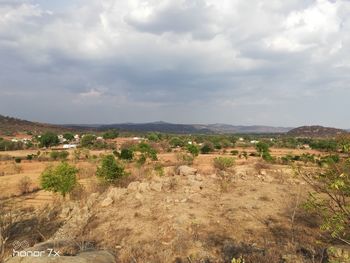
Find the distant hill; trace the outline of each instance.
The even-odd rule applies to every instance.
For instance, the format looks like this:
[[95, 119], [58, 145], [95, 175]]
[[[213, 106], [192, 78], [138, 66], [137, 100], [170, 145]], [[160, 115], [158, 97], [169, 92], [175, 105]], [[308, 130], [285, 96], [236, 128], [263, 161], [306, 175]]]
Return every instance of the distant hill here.
[[237, 126], [225, 124], [185, 124], [176, 124], [164, 122], [160, 122], [144, 123], [127, 123], [119, 124], [99, 125], [101, 126], [93, 125], [90, 127], [95, 128], [100, 130], [117, 129], [124, 131], [147, 132], [154, 131], [158, 132], [175, 133], [200, 133], [204, 134], [213, 133], [234, 133], [238, 134], [255, 133], [284, 133], [290, 130], [291, 128], [278, 127], [262, 126]]
[[0, 115], [0, 135], [7, 135], [11, 134], [18, 133], [32, 132], [33, 134], [37, 134], [48, 131], [57, 132], [57, 133], [67, 131], [71, 131], [72, 129], [56, 125], [39, 123], [35, 122], [32, 122], [15, 118]]
[[303, 126], [290, 130], [287, 134], [287, 135], [299, 137], [335, 137], [338, 135], [349, 133], [345, 130], [335, 128], [319, 126]]

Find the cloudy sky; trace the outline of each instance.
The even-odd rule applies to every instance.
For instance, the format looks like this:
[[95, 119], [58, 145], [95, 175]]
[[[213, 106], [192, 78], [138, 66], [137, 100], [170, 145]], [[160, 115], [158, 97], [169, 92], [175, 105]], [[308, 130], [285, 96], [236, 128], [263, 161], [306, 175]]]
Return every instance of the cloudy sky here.
[[261, 124], [279, 126], [297, 126], [307, 124], [318, 124], [350, 129], [350, 0], [344, 0], [131, 0], [0, 0], [0, 114], [53, 123], [102, 123], [164, 121], [180, 123], [198, 123]]

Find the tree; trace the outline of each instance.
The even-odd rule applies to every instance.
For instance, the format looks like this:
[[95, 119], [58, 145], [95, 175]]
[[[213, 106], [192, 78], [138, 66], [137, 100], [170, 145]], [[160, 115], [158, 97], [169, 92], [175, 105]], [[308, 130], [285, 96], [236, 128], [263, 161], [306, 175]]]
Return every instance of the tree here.
[[60, 142], [58, 137], [57, 134], [50, 132], [46, 132], [45, 134], [41, 135], [41, 137], [39, 139], [40, 147], [44, 147], [48, 148], [59, 144], [59, 142]]
[[109, 183], [113, 183], [117, 180], [127, 175], [126, 174], [126, 173], [123, 166], [118, 163], [113, 155], [107, 155], [102, 158], [101, 163], [101, 167], [100, 165], [97, 169], [96, 175], [100, 178]]
[[42, 174], [40, 179], [41, 187], [46, 190], [61, 194], [65, 198], [66, 194], [72, 191], [75, 186], [77, 182], [76, 175], [79, 170], [65, 162], [63, 162], [58, 165], [54, 167], [52, 166], [46, 168]]
[[169, 144], [173, 147], [183, 147], [185, 143], [184, 142], [183, 140], [178, 137], [173, 137], [169, 142]]
[[261, 157], [266, 161], [272, 161], [272, 159], [273, 159], [271, 155], [270, 156], [269, 145], [267, 143], [263, 142], [258, 142], [256, 145], [256, 149], [260, 156]]
[[204, 143], [201, 149], [201, 153], [203, 154], [207, 154], [213, 151], [214, 151], [214, 147], [212, 143], [208, 142], [207, 142], [205, 143]]
[[94, 144], [96, 140], [96, 136], [95, 136], [91, 134], [87, 134], [83, 136], [81, 140], [81, 145], [82, 147], [86, 147], [88, 148], [94, 145]]
[[199, 155], [199, 149], [196, 145], [190, 144], [187, 146], [187, 151], [191, 154], [192, 154], [193, 157], [195, 157]]
[[130, 149], [129, 149], [126, 148], [122, 149], [119, 157], [120, 159], [127, 160], [129, 161], [133, 159], [134, 155], [133, 151]]
[[106, 139], [114, 139], [118, 137], [119, 135], [119, 133], [115, 130], [112, 130], [108, 131], [103, 134], [103, 138]]
[[65, 133], [64, 135], [63, 133], [63, 138], [70, 142], [71, 141], [75, 140], [74, 139], [74, 135], [71, 133]]
[[305, 204], [305, 208], [310, 211], [318, 214], [322, 219], [321, 229], [329, 232], [333, 238], [340, 240], [349, 245], [350, 245], [350, 159], [344, 160], [338, 163], [335, 163], [330, 160], [327, 168], [320, 172], [309, 172], [298, 170], [298, 174], [312, 187], [313, 192], [310, 192], [309, 199]]

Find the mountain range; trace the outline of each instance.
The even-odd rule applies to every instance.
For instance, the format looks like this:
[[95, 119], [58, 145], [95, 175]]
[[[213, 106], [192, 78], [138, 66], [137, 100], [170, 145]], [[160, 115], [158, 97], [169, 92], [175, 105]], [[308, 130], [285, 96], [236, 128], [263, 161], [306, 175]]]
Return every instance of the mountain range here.
[[269, 134], [273, 133], [278, 134], [288, 134], [292, 136], [305, 136], [320, 137], [337, 135], [346, 132], [343, 130], [318, 126], [305, 126], [297, 128], [287, 127], [278, 127], [258, 125], [247, 126], [223, 124], [177, 124], [160, 121], [156, 122], [142, 123], [131, 123], [109, 124], [70, 124], [58, 125], [41, 123], [18, 119], [18, 118], [7, 117], [0, 115], [0, 134], [5, 134], [23, 132], [27, 132], [29, 131], [35, 134], [47, 131], [60, 132], [72, 131], [76, 132], [93, 131], [103, 131], [112, 129], [116, 129], [121, 131], [140, 132], [153, 132], [175, 133], [182, 134], [197, 133], [201, 134], [220, 133], [245, 134]]

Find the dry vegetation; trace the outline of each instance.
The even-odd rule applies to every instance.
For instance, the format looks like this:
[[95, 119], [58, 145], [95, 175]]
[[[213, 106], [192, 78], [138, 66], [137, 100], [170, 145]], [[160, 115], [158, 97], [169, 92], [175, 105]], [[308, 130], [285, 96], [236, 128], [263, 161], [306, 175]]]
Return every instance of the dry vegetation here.
[[[128, 176], [123, 177], [111, 186], [95, 176], [101, 158], [105, 155], [111, 154], [113, 150], [91, 151], [78, 154], [71, 150], [68, 161], [79, 169], [77, 176], [78, 183], [66, 199], [40, 189], [40, 174], [50, 164], [60, 162], [47, 160], [24, 160], [20, 163], [16, 163], [10, 158], [3, 157], [0, 163], [0, 258], [8, 254], [13, 240], [26, 240], [32, 245], [50, 239], [69, 239], [81, 244], [87, 241], [96, 248], [107, 249], [113, 252], [118, 262], [214, 262], [328, 262], [327, 248], [334, 242], [327, 235], [319, 230], [320, 218], [316, 215], [305, 212], [302, 205], [307, 198], [310, 188], [302, 178], [296, 176], [291, 166], [264, 162], [260, 157], [250, 156], [246, 158], [230, 155], [231, 149], [210, 154], [201, 154], [196, 157], [179, 148], [168, 153], [169, 144], [162, 142], [153, 145], [158, 151], [158, 160], [147, 159], [143, 165], [137, 162], [141, 156], [139, 152], [134, 156], [135, 161], [122, 161]], [[294, 152], [300, 153], [301, 150], [273, 149], [270, 154], [275, 157]], [[132, 148], [136, 144], [127, 140], [120, 140], [117, 144], [123, 148]], [[195, 169], [185, 175], [179, 175], [177, 171], [185, 165]], [[15, 156], [27, 156], [32, 151], [20, 151], [6, 153]], [[237, 149], [249, 153], [256, 152], [253, 148]], [[314, 165], [303, 164], [306, 169], [316, 169]]]

